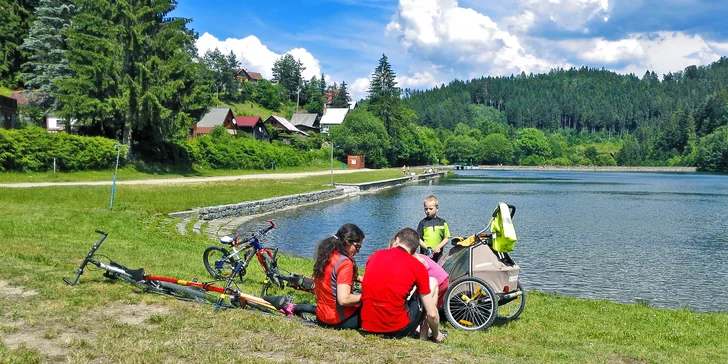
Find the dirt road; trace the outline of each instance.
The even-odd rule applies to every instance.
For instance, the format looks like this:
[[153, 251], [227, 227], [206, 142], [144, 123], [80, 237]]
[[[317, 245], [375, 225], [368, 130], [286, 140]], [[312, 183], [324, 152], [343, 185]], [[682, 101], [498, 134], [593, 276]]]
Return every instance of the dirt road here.
[[[330, 170], [325, 171], [287, 173], [274, 173], [207, 177], [186, 177], [162, 179], [136, 180], [117, 180], [116, 185], [148, 185], [171, 184], [193, 183], [244, 180], [249, 179], [291, 179], [332, 174]], [[112, 181], [89, 181], [87, 182], [49, 182], [27, 183], [0, 183], [0, 188], [19, 188], [42, 187], [75, 186], [110, 186]], [[370, 169], [342, 169], [332, 171], [336, 175], [367, 171]]]

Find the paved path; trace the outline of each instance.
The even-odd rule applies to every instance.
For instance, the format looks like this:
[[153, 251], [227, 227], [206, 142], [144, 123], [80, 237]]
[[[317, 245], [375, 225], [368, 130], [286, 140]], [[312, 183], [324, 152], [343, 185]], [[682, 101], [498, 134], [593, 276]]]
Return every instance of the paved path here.
[[[162, 179], [134, 180], [117, 180], [116, 185], [149, 185], [170, 184], [193, 183], [242, 180], [253, 179], [289, 179], [302, 178], [314, 176], [331, 175], [331, 170], [324, 171], [305, 172], [287, 173], [277, 173], [251, 174], [227, 176], [199, 177], [186, 177]], [[44, 187], [73, 186], [110, 186], [112, 181], [88, 181], [86, 182], [49, 182], [27, 183], [0, 183], [0, 187], [15, 188]], [[341, 169], [332, 171], [335, 175], [369, 171], [369, 169]]]

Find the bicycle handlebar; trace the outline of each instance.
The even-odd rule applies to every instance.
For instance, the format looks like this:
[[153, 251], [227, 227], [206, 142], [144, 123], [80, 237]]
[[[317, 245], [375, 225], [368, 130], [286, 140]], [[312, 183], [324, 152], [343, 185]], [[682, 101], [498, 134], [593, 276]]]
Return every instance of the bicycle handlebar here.
[[[239, 243], [246, 243], [267, 234], [268, 232], [276, 227], [275, 223], [271, 220], [266, 220], [266, 222], [270, 224], [270, 226], [259, 230], [251, 235], [250, 237]], [[236, 234], [236, 240], [237, 238], [238, 234], [237, 236]]]
[[69, 285], [73, 286], [77, 283], [84, 270], [86, 265], [92, 260], [96, 250], [98, 249], [108, 235], [106, 232], [99, 230], [95, 230], [95, 232], [102, 235], [97, 242], [96, 242], [82, 262], [76, 272], [74, 279], [70, 282], [67, 278], [63, 277], [63, 281]]

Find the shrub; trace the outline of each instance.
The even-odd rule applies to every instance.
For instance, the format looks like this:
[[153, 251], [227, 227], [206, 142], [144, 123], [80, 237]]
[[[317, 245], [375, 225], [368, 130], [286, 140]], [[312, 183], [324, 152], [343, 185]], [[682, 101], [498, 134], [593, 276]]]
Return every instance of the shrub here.
[[[117, 141], [100, 137], [86, 137], [60, 133], [49, 133], [43, 128], [31, 126], [23, 129], [0, 130], [0, 171], [12, 170], [17, 171], [41, 171], [52, 170], [55, 158], [57, 170], [65, 171], [98, 170], [111, 168], [115, 166], [117, 154]], [[124, 165], [126, 161], [124, 148], [120, 152], [120, 165]]]
[[547, 165], [556, 166], [571, 166], [572, 164], [570, 160], [567, 158], [562, 157], [558, 158], [555, 158], [547, 160], [546, 163]]
[[597, 156], [595, 160], [595, 164], [598, 166], [616, 166], [616, 162], [612, 156], [608, 154], [601, 154]]

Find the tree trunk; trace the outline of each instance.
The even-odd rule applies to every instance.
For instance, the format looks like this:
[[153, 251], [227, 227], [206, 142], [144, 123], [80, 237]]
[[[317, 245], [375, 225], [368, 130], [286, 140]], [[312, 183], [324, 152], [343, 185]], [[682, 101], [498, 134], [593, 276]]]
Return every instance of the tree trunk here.
[[123, 138], [122, 143], [127, 146], [126, 157], [127, 161], [131, 161], [132, 159], [132, 136], [130, 124], [126, 123], [124, 125], [123, 134]]

